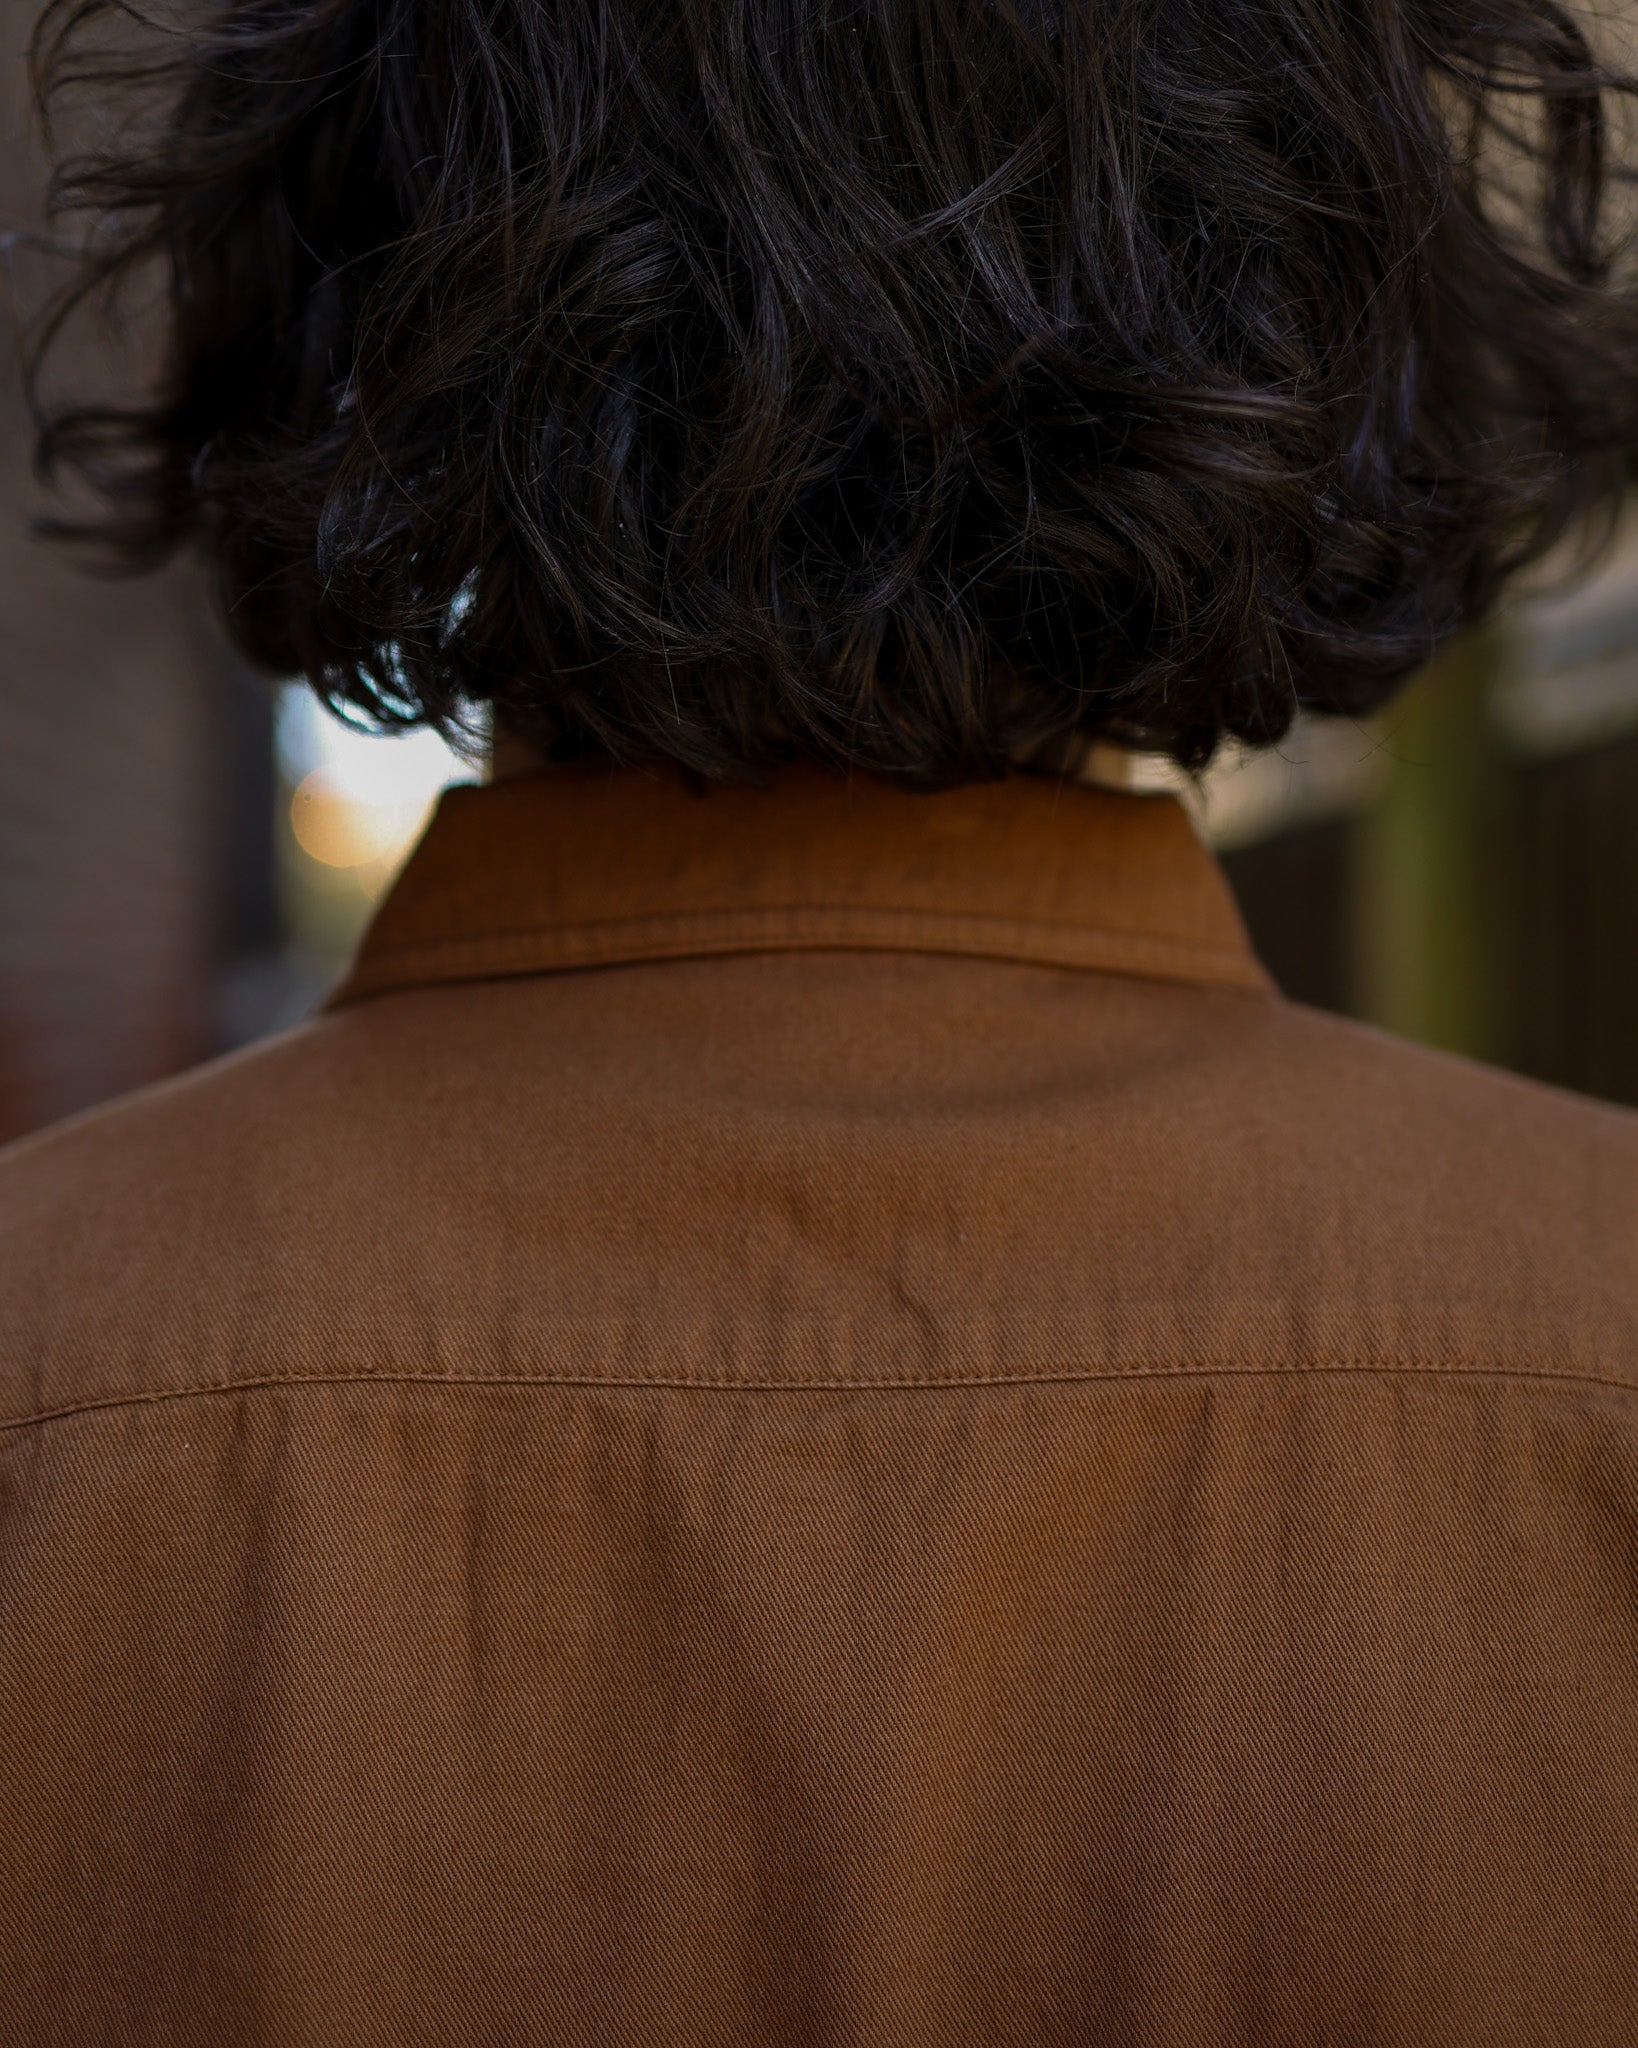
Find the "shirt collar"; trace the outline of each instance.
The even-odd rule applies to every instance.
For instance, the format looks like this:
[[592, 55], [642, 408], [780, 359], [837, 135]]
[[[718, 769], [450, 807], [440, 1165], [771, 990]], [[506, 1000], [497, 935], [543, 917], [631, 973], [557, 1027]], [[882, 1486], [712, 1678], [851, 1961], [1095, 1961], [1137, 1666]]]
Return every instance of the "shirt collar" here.
[[442, 982], [751, 951], [839, 948], [958, 954], [1255, 991], [1269, 990], [1224, 877], [1175, 796], [1134, 794], [1025, 773], [936, 793], [794, 764], [772, 772], [764, 788], [696, 783], [673, 769], [568, 766], [444, 792], [428, 828], [378, 910], [330, 1007], [383, 991]]

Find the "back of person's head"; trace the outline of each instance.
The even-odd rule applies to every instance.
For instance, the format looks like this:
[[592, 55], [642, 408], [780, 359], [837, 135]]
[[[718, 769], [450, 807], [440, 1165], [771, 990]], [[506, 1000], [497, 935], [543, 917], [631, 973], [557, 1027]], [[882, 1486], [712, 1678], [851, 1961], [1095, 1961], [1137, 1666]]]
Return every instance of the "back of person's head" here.
[[[377, 718], [451, 726], [475, 703], [548, 753], [673, 759], [720, 776], [793, 754], [943, 782], [1106, 737], [1201, 764], [1225, 736], [1272, 742], [1298, 711], [1365, 714], [1553, 540], [1614, 504], [1638, 430], [1638, 301], [1610, 217], [1634, 83], [1595, 57], [1572, 9], [1544, 0], [442, 0], [236, 0], [119, 39], [123, 0], [52, 0], [35, 42], [45, 110], [80, 92], [151, 108], [117, 143], [59, 167], [57, 197], [93, 219], [87, 257], [39, 337], [32, 378], [41, 474], [78, 473], [103, 494], [103, 514], [42, 524], [134, 568], [197, 545], [243, 652]], [[163, 372], [148, 404], [42, 396], [62, 318], [155, 261], [164, 280]]]

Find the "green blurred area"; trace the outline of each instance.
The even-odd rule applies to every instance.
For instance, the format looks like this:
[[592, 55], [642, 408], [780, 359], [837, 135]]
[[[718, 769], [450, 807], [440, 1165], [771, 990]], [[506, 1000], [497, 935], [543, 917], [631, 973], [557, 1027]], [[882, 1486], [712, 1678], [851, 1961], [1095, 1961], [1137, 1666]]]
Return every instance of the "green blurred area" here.
[[[1370, 727], [1300, 729], [1278, 756], [1223, 773], [1206, 791], [1204, 813], [1259, 949], [1286, 993], [1432, 1045], [1616, 1101], [1638, 1104], [1638, 535], [1629, 521], [1596, 574], [1573, 590], [1508, 607], [1494, 622], [1455, 641]], [[1260, 799], [1235, 794], [1235, 776], [1262, 780]]]

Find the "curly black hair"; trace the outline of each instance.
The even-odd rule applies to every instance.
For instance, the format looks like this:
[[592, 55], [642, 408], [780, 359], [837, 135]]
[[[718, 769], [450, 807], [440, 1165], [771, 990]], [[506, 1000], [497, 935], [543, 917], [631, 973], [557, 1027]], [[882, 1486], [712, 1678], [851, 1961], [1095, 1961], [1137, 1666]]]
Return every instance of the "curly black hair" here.
[[[551, 753], [670, 759], [724, 777], [792, 753], [931, 782], [974, 777], [1096, 735], [1203, 764], [1224, 737], [1273, 742], [1298, 710], [1363, 715], [1557, 537], [1613, 506], [1638, 436], [1638, 292], [1624, 269], [1611, 192], [1630, 175], [1611, 143], [1638, 90], [1555, 0], [232, 0], [161, 23], [118, 0], [50, 0], [31, 53], [45, 126], [82, 92], [124, 121], [115, 141], [57, 163], [51, 196], [88, 229], [26, 352], [39, 475], [77, 474], [99, 493], [95, 515], [39, 518], [36, 530], [134, 570], [195, 545], [245, 655], [381, 722], [458, 729], [476, 704]], [[155, 264], [162, 282], [162, 364], [138, 403], [42, 397], [42, 373], [74, 308]]]

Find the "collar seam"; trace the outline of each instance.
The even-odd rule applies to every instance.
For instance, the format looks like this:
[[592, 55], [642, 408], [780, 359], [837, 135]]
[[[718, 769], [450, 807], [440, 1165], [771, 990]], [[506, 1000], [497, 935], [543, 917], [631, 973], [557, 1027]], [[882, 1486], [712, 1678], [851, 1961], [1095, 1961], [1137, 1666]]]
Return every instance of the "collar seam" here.
[[398, 946], [382, 941], [359, 958], [327, 1003], [334, 1008], [356, 997], [435, 982], [548, 973], [767, 951], [866, 950], [986, 958], [1269, 994], [1275, 993], [1271, 978], [1249, 947], [1182, 938], [1162, 931], [1122, 931], [1055, 920], [919, 907], [801, 903], [639, 913], [626, 917], [538, 924]]

